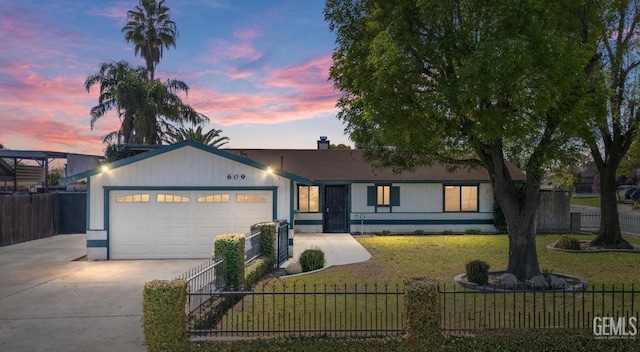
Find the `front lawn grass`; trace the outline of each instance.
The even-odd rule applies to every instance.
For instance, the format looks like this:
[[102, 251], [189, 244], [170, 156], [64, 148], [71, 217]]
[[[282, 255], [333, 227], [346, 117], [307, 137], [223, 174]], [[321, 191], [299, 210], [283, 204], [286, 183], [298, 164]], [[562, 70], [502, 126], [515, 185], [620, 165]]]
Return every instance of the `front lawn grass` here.
[[[490, 270], [506, 269], [508, 257], [508, 237], [504, 235], [442, 235], [408, 236], [387, 236], [357, 237], [358, 241], [371, 253], [372, 259], [366, 262], [330, 268], [321, 272], [288, 278], [270, 279], [259, 283], [255, 291], [264, 291], [267, 295], [250, 295], [245, 297], [242, 303], [227, 313], [222, 322], [216, 326], [217, 330], [252, 328], [258, 327], [265, 331], [295, 329], [345, 329], [348, 321], [357, 321], [356, 329], [384, 329], [382, 325], [398, 326], [401, 316], [404, 297], [400, 295], [380, 296], [380, 300], [352, 294], [345, 295], [341, 292], [384, 291], [403, 291], [403, 280], [418, 277], [429, 277], [445, 284], [448, 291], [454, 289], [453, 277], [464, 272], [466, 262], [479, 258], [490, 264]], [[537, 235], [537, 249], [541, 270], [581, 276], [589, 281], [590, 291], [595, 288], [595, 294], [585, 293], [586, 297], [599, 297], [594, 299], [586, 298], [587, 306], [585, 311], [600, 311], [606, 301], [606, 307], [613, 307], [614, 302], [597, 294], [598, 290], [609, 289], [613, 286], [619, 291], [624, 283], [628, 290], [631, 284], [638, 279], [637, 269], [640, 265], [640, 255], [635, 253], [571, 253], [547, 250], [546, 246], [559, 238], [561, 234]], [[552, 297], [539, 294], [533, 297], [530, 293], [493, 297], [494, 302], [481, 301], [491, 310], [493, 306], [513, 308], [513, 319], [504, 319], [502, 327], [517, 326], [523, 322], [514, 320], [516, 312], [523, 311], [526, 300], [529, 312], [532, 306], [544, 309], [544, 300], [550, 307]], [[447, 306], [466, 306], [466, 297], [447, 295]], [[458, 317], [447, 317], [449, 326], [467, 327], [467, 321]], [[372, 303], [376, 307], [371, 320], [366, 318], [363, 326], [358, 312], [370, 312]], [[570, 311], [575, 298], [579, 303], [582, 293], [569, 294], [566, 303]], [[288, 296], [278, 294], [286, 291], [301, 294], [304, 290], [310, 295]], [[594, 235], [574, 235], [570, 236], [579, 240], [590, 240]], [[627, 241], [638, 244], [640, 239], [626, 236]], [[392, 318], [382, 317], [385, 312], [392, 312]], [[324, 295], [325, 291], [338, 293]], [[537, 313], [545, 315], [550, 313], [546, 311]], [[272, 336], [286, 336], [276, 333]]]
[[[443, 235], [399, 236], [387, 236], [355, 237], [371, 253], [372, 258], [366, 262], [329, 268], [313, 274], [284, 279], [288, 285], [339, 284], [402, 284], [404, 279], [419, 277], [429, 277], [448, 284], [452, 284], [454, 276], [464, 272], [466, 262], [476, 259], [486, 261], [490, 266], [490, 270], [506, 269], [508, 261], [508, 237], [504, 235]], [[556, 241], [562, 234], [544, 234], [536, 236], [536, 242], [540, 269], [554, 272], [581, 276], [587, 279], [590, 285], [628, 284], [640, 281], [640, 274], [636, 273], [640, 265], [640, 253], [570, 253], [547, 250], [546, 246]], [[594, 235], [574, 234], [569, 235], [579, 240], [592, 240]], [[625, 236], [626, 241], [640, 245], [640, 238]]]

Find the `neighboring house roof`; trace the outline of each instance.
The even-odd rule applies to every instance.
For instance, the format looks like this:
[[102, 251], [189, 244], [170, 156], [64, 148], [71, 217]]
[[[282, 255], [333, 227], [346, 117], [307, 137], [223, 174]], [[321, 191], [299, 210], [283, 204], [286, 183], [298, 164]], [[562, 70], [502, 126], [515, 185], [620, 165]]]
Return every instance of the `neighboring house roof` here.
[[[188, 140], [132, 156], [109, 164], [110, 169], [117, 168], [175, 150], [186, 146], [190, 146], [205, 151], [248, 165], [265, 170], [271, 167], [276, 174], [304, 184], [309, 184], [316, 182], [346, 181], [351, 182], [418, 181], [451, 181], [466, 182], [489, 181], [488, 173], [482, 168], [459, 168], [452, 172], [448, 171], [446, 167], [441, 164], [418, 168], [413, 171], [406, 171], [402, 173], [395, 173], [390, 169], [374, 169], [363, 157], [363, 150], [308, 150], [286, 149], [219, 149], [207, 146], [193, 141]], [[63, 185], [90, 177], [101, 172], [99, 168], [65, 178], [59, 182]], [[511, 164], [507, 164], [512, 175], [515, 180], [525, 180], [524, 173]]]
[[[450, 173], [444, 165], [435, 163], [431, 166], [421, 167], [413, 171], [407, 171], [400, 173], [395, 173], [389, 168], [384, 169], [374, 168], [364, 159], [362, 150], [340, 150], [336, 149], [322, 150], [265, 149], [229, 149], [228, 151], [248, 159], [315, 181], [405, 181], [490, 181], [489, 176], [486, 170], [480, 167], [472, 168], [461, 167]], [[525, 180], [525, 174], [513, 165], [508, 163], [509, 169], [513, 178], [517, 180]]]

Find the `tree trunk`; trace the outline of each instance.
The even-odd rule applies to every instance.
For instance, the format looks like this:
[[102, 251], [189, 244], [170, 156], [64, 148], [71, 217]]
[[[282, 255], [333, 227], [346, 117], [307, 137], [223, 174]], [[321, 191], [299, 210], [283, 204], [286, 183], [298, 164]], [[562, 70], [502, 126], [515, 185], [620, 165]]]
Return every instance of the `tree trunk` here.
[[498, 162], [504, 166], [497, 168], [502, 172], [490, 173], [495, 197], [503, 211], [508, 230], [509, 242], [509, 248], [507, 272], [514, 275], [520, 280], [526, 280], [540, 273], [537, 255], [536, 239], [537, 213], [540, 201], [540, 184], [533, 179], [528, 179], [524, 190], [520, 191], [515, 183], [509, 176], [503, 161]]
[[617, 205], [617, 181], [615, 177], [615, 170], [612, 170], [611, 164], [605, 164], [599, 172], [601, 181], [600, 193], [601, 197], [600, 206], [601, 215], [600, 226], [597, 237], [589, 243], [592, 246], [597, 246], [609, 248], [629, 249], [634, 248], [627, 241], [622, 238], [619, 222], [619, 215]]
[[525, 280], [541, 273], [540, 272], [537, 255], [536, 242], [537, 213], [540, 195], [539, 194], [539, 188], [537, 196], [528, 192], [524, 202], [518, 202], [518, 194], [500, 195], [497, 198], [502, 208], [502, 202], [499, 198], [513, 198], [506, 203], [511, 203], [515, 200], [519, 206], [513, 211], [508, 211], [504, 212], [508, 230], [509, 242], [509, 248], [507, 272], [514, 275], [520, 280]]

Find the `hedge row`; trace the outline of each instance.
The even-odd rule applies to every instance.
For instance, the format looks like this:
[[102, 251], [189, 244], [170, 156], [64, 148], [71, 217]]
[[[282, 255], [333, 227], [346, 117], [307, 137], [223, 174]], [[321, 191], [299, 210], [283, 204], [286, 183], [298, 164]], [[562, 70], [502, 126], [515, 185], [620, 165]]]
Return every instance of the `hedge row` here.
[[499, 333], [488, 333], [471, 337], [451, 338], [439, 349], [429, 341], [387, 337], [388, 338], [300, 338], [278, 339], [262, 339], [231, 342], [219, 342], [195, 343], [191, 345], [190, 351], [206, 352], [213, 351], [227, 351], [231, 352], [250, 351], [285, 352], [307, 351], [322, 352], [351, 351], [367, 351], [373, 352], [402, 351], [487, 352], [501, 351], [510, 352], [536, 352], [540, 351], [551, 352], [598, 351], [640, 351], [640, 339], [597, 339], [587, 331], [564, 330], [532, 331], [504, 330]]

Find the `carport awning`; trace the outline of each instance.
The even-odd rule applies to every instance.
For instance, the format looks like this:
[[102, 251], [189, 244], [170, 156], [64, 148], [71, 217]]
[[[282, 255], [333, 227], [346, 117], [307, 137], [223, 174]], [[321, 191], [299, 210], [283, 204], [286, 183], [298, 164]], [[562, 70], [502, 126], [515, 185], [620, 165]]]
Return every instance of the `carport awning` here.
[[7, 162], [2, 159], [0, 159], [0, 182], [10, 182], [14, 180], [14, 176], [15, 174], [13, 168]]

